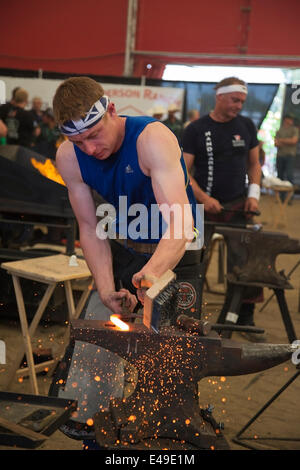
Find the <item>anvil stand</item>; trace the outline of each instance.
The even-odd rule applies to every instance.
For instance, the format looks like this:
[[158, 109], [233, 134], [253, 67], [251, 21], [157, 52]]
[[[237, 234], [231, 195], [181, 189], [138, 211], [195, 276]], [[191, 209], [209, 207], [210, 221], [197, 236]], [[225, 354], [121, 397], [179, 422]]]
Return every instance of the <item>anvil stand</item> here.
[[[288, 280], [290, 277], [294, 272], [300, 265], [300, 261], [299, 259], [292, 269], [288, 272], [287, 276]], [[272, 299], [275, 294], [274, 292], [264, 303], [262, 307], [260, 308], [259, 312], [262, 312], [264, 309], [269, 303]], [[300, 289], [299, 291], [298, 308], [298, 312], [300, 312]]]
[[300, 441], [300, 437], [298, 438], [276, 437], [269, 437], [271, 436], [265, 437], [264, 436], [258, 437], [241, 437], [244, 433], [263, 413], [289, 386], [293, 383], [300, 374], [300, 366], [295, 367], [299, 370], [298, 371], [266, 402], [263, 406], [248, 422], [236, 435], [232, 440], [235, 443], [252, 450], [260, 450], [262, 449], [242, 441], [249, 440], [247, 441], [255, 440], [256, 442], [263, 441], [267, 441], [265, 440], [272, 441], [274, 440], [279, 441], [289, 441], [293, 442]]
[[[231, 299], [229, 305], [225, 302], [218, 318], [218, 323], [231, 325], [235, 325], [238, 321], [242, 300], [244, 297], [244, 293], [247, 287], [267, 287], [272, 288], [276, 296], [282, 318], [286, 331], [289, 342], [291, 343], [297, 339], [296, 333], [290, 315], [287, 303], [286, 301], [284, 289], [272, 285], [251, 283], [245, 283], [245, 284], [234, 281], [234, 277], [229, 274], [227, 276], [228, 281], [232, 284], [233, 294]], [[222, 332], [222, 337], [230, 338], [233, 332], [229, 330]]]

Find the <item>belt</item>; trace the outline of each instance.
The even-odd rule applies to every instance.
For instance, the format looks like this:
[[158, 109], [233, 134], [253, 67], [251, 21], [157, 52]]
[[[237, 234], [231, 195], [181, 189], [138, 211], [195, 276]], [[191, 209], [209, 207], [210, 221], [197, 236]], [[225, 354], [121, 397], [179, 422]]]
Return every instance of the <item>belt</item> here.
[[[153, 254], [155, 251], [158, 245], [158, 243], [149, 243], [135, 242], [129, 239], [123, 239], [117, 238], [116, 241], [125, 247], [134, 249], [137, 252], [147, 254]], [[192, 242], [192, 243], [196, 242], [197, 238], [196, 236]]]
[[123, 239], [117, 238], [116, 241], [117, 242], [126, 247], [134, 249], [137, 252], [147, 254], [153, 254], [156, 249], [158, 244], [156, 243], [149, 243], [135, 242], [129, 239]]

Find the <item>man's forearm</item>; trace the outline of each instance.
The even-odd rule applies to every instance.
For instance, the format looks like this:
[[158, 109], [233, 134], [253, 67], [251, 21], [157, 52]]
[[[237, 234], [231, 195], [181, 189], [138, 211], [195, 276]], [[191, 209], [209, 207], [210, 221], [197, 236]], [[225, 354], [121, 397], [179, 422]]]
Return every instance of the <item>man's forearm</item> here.
[[165, 239], [161, 239], [154, 253], [150, 259], [145, 265], [142, 270], [142, 271], [146, 273], [150, 273], [156, 277], [160, 277], [163, 273], [169, 269], [174, 269], [177, 265], [183, 256], [185, 252], [186, 247], [187, 239], [177, 240]]
[[256, 184], [260, 185], [261, 179], [261, 167], [258, 161], [254, 163], [249, 165], [248, 170], [248, 174], [249, 184]]
[[204, 203], [205, 200], [208, 196], [200, 187], [194, 177], [190, 176], [191, 183], [194, 194], [197, 201], [201, 203]]
[[6, 137], [7, 135], [7, 127], [1, 119], [0, 120], [0, 137]]
[[298, 139], [294, 137], [289, 137], [291, 138], [280, 138], [279, 141], [280, 144], [289, 145], [295, 145], [297, 143]]
[[91, 271], [100, 297], [102, 298], [109, 292], [115, 291], [115, 285], [114, 281], [112, 255], [109, 240], [100, 240], [95, 233], [84, 232], [80, 236], [80, 243], [87, 263]]

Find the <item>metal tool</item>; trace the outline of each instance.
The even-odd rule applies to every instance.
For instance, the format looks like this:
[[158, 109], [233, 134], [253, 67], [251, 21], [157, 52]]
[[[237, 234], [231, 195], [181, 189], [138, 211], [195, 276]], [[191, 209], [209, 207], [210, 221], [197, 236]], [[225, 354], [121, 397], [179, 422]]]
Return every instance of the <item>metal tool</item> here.
[[178, 316], [176, 323], [178, 327], [183, 329], [191, 333], [197, 333], [202, 336], [207, 336], [211, 331], [215, 331], [219, 332], [224, 331], [229, 331], [250, 332], [258, 334], [263, 334], [265, 329], [258, 328], [254, 326], [243, 325], [225, 324], [220, 323], [212, 324], [207, 321], [194, 319], [186, 315], [182, 314]]
[[183, 443], [184, 448], [209, 449], [213, 445], [216, 449], [229, 447], [219, 427], [200, 410], [196, 393], [198, 381], [207, 376], [226, 376], [252, 373], [267, 369], [290, 359], [295, 347], [291, 345], [255, 344], [240, 343], [220, 338], [216, 332], [211, 332], [205, 336], [180, 330], [177, 326], [162, 328], [159, 334], [154, 333], [143, 325], [132, 324], [127, 332], [119, 330], [100, 321], [91, 321], [77, 320], [71, 323], [71, 341], [88, 342], [112, 351], [131, 363], [138, 371], [137, 383], [134, 391], [127, 399], [111, 399], [109, 411], [94, 414], [94, 425], [97, 441], [101, 447], [121, 449], [137, 448], [148, 438], [155, 449], [155, 440], [164, 439]]
[[227, 279], [233, 287], [233, 293], [230, 305], [223, 308], [218, 319], [218, 323], [236, 323], [238, 319], [241, 302], [246, 288], [251, 287], [267, 287], [274, 290], [278, 303], [289, 341], [291, 343], [296, 339], [296, 335], [285, 297], [284, 290], [293, 288], [283, 271], [277, 272], [276, 267], [276, 259], [279, 254], [295, 254], [300, 253], [300, 240], [291, 238], [286, 234], [275, 232], [251, 231], [244, 229], [217, 226], [217, 230], [224, 238], [228, 248], [234, 255], [234, 260], [231, 267], [227, 269]]
[[166, 324], [172, 324], [177, 315], [176, 308], [178, 303], [177, 300], [180, 288], [180, 284], [176, 282], [176, 275], [173, 271], [169, 269], [160, 278], [148, 277], [147, 276], [141, 280], [141, 288], [147, 289], [145, 293], [144, 308], [143, 322], [146, 327], [158, 333], [162, 325]]
[[230, 213], [241, 214], [245, 214], [257, 216], [261, 215], [260, 211], [247, 211], [240, 209], [234, 209], [222, 208], [221, 212]]

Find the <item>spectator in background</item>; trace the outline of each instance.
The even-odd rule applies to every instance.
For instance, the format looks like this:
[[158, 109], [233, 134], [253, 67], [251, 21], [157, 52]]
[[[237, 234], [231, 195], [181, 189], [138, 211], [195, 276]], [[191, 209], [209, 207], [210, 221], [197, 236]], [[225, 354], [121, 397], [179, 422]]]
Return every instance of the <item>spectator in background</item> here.
[[155, 105], [151, 111], [151, 113], [152, 117], [160, 121], [162, 120], [163, 116], [164, 115], [166, 111], [164, 107], [159, 105]]
[[[229, 77], [224, 79], [216, 85], [216, 99], [214, 109], [208, 114], [195, 121], [184, 129], [183, 140], [183, 146], [184, 156], [191, 179], [192, 186], [197, 202], [204, 204], [205, 220], [209, 222], [229, 223], [235, 225], [245, 225], [251, 223], [251, 216], [249, 212], [254, 212], [258, 210], [260, 191], [261, 167], [259, 161], [259, 146], [256, 127], [250, 119], [240, 114], [248, 92], [245, 82], [235, 77]], [[254, 316], [255, 302], [262, 301], [262, 288], [246, 288], [239, 314], [238, 323], [244, 325], [254, 325]], [[228, 273], [232, 271], [237, 254], [232, 250], [227, 250], [227, 265]], [[228, 281], [224, 309], [229, 308], [233, 293], [233, 285]], [[215, 226], [207, 224], [205, 228], [205, 243], [208, 247]], [[247, 339], [257, 342], [266, 340], [264, 336], [251, 333], [243, 334]], [[246, 176], [248, 176], [249, 184], [246, 189]], [[194, 176], [190, 175], [194, 169]], [[229, 212], [222, 212], [224, 208]]]
[[175, 134], [176, 138], [177, 137], [179, 144], [181, 144], [183, 125], [181, 120], [177, 119], [176, 114], [179, 110], [179, 107], [175, 104], [170, 104], [168, 108], [168, 118], [162, 122]]
[[31, 113], [24, 109], [28, 102], [28, 93], [25, 89], [19, 88], [15, 93], [15, 94], [12, 98], [11, 102], [4, 104], [0, 106], [0, 120], [4, 123], [7, 128], [6, 142], [10, 145], [21, 145], [25, 147], [31, 147], [33, 141], [34, 123]]
[[43, 113], [41, 107], [42, 109], [42, 100], [41, 98], [36, 96], [32, 100], [32, 107], [30, 111], [33, 117], [34, 121], [38, 124], [40, 124], [42, 121]]
[[12, 90], [12, 94], [11, 99], [8, 103], [10, 103], [14, 105], [15, 103], [14, 98], [15, 100], [15, 95], [18, 90], [22, 88], [18, 86], [16, 87]]
[[192, 122], [200, 118], [200, 112], [196, 109], [192, 109], [187, 112], [188, 119], [184, 124], [184, 128], [185, 128]]
[[51, 159], [55, 160], [56, 153], [57, 149], [57, 142], [61, 134], [57, 126], [56, 126], [53, 112], [51, 108], [47, 108], [42, 115], [42, 121], [39, 126], [40, 130], [39, 134], [36, 139], [34, 150], [44, 156]]
[[[276, 158], [277, 176], [282, 180], [287, 180], [294, 184], [294, 165], [296, 156], [298, 139], [299, 139], [299, 132], [298, 128], [294, 124], [294, 118], [289, 115], [285, 115], [282, 124], [280, 128], [277, 132], [275, 138], [275, 145], [277, 148], [277, 160]], [[286, 195], [286, 192], [281, 192], [280, 195], [281, 199], [284, 200]]]

